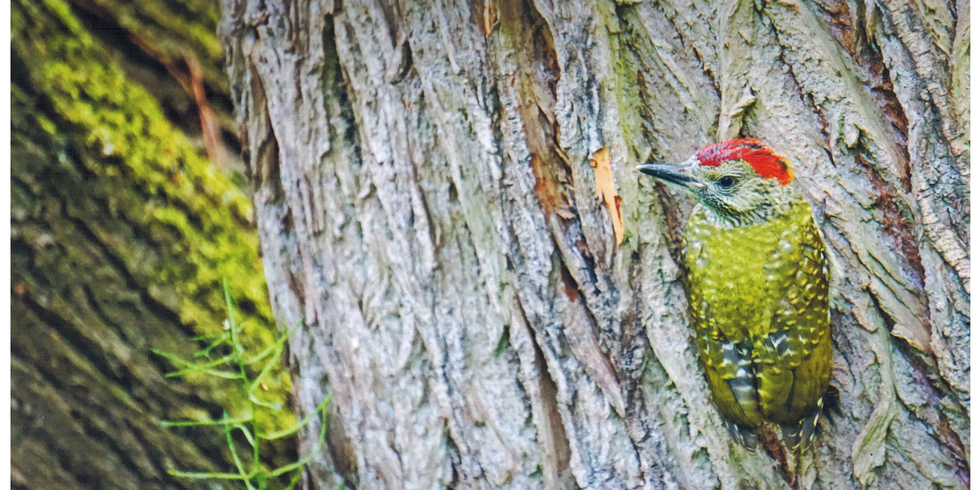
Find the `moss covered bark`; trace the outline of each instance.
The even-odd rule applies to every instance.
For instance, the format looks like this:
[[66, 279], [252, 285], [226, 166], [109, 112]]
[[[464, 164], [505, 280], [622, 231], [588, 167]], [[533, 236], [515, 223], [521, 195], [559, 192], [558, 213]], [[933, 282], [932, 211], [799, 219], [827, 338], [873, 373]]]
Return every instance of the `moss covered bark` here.
[[[251, 220], [251, 206], [245, 194], [202, 156], [200, 148], [168, 120], [153, 94], [130, 78], [111, 53], [88, 30], [68, 4], [59, 0], [13, 2], [12, 11], [12, 263], [13, 483], [21, 488], [182, 488], [196, 484], [171, 478], [166, 471], [227, 468], [225, 441], [204, 430], [175, 431], [159, 426], [160, 419], [215, 418], [242, 410], [241, 394], [211, 379], [176, 380], [162, 377], [173, 367], [148, 351], [153, 347], [188, 358], [202, 345], [191, 338], [219, 333], [226, 313], [220, 279], [227, 277], [245, 334], [246, 348], [257, 353], [276, 335]], [[267, 386], [269, 397], [285, 402], [290, 387], [286, 372], [279, 372]], [[259, 414], [265, 427], [288, 427], [295, 421], [289, 409]], [[189, 24], [185, 26], [214, 48], [214, 34]], [[288, 457], [289, 444], [273, 447], [279, 458]], [[211, 72], [216, 73], [217, 54], [211, 53]], [[216, 16], [215, 6], [208, 4], [211, 20]]]

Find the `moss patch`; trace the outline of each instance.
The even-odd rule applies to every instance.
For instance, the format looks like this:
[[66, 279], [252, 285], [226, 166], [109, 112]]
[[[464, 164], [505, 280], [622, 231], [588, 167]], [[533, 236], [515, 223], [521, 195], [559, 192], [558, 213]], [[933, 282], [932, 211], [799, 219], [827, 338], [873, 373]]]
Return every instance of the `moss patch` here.
[[[221, 330], [226, 311], [220, 279], [227, 277], [231, 294], [235, 300], [247, 350], [254, 353], [273, 343], [277, 332], [257, 251], [258, 240], [251, 223], [251, 205], [246, 195], [203, 157], [191, 140], [167, 121], [157, 101], [142, 87], [127, 79], [124, 72], [82, 26], [67, 3], [57, 0], [44, 0], [36, 2], [18, 1], [11, 8], [12, 45], [14, 56], [22, 61], [23, 73], [14, 73], [14, 77], [25, 77], [51, 110], [33, 114], [37, 127], [70, 143], [85, 170], [95, 175], [106, 195], [113, 218], [136, 223], [146, 234], [145, 241], [151, 245], [133, 254], [124, 241], [107, 236], [103, 240], [126, 264], [143, 290], [179, 312], [180, 321], [202, 335], [214, 336]], [[259, 415], [270, 431], [295, 425], [295, 416], [287, 409]], [[290, 389], [288, 374], [280, 371], [267, 382], [269, 399], [285, 400]], [[236, 394], [219, 395], [231, 413], [244, 405]], [[180, 351], [172, 346], [153, 345], [161, 350]], [[208, 45], [217, 46], [217, 38], [212, 34]]]

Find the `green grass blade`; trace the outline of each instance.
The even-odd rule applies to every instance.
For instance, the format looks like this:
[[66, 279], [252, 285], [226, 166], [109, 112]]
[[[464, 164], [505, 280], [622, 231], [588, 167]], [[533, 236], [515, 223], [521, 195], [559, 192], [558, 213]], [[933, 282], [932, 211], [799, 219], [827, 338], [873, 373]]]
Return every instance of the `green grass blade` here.
[[168, 474], [179, 477], [194, 479], [210, 479], [233, 480], [242, 480], [244, 479], [241, 474], [227, 473], [203, 472], [188, 472], [173, 470], [169, 470]]
[[309, 423], [311, 419], [319, 413], [322, 413], [332, 398], [333, 393], [330, 393], [317, 407], [316, 409], [301, 420], [295, 427], [267, 434], [260, 434], [259, 437], [266, 440], [273, 440], [291, 435], [297, 432]]
[[239, 455], [233, 440], [231, 430], [226, 430], [226, 440], [231, 451], [234, 463], [239, 472], [244, 482], [249, 490], [255, 490], [251, 483], [252, 473], [246, 473], [243, 463]]

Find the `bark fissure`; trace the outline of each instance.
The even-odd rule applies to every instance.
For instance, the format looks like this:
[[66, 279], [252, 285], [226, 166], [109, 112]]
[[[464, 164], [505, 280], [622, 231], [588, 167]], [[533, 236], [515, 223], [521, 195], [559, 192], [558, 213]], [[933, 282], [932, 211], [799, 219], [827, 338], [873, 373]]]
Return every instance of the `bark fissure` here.
[[[547, 439], [553, 442], [554, 462], [555, 466], [551, 471], [556, 483], [569, 478], [571, 450], [558, 407], [557, 387], [548, 370], [544, 355], [536, 335], [532, 333], [534, 353], [534, 364], [537, 372], [540, 376], [539, 381], [539, 388], [544, 406], [544, 411], [547, 416], [548, 424], [547, 428], [551, 434]], [[526, 326], [526, 314], [521, 307], [520, 313]]]

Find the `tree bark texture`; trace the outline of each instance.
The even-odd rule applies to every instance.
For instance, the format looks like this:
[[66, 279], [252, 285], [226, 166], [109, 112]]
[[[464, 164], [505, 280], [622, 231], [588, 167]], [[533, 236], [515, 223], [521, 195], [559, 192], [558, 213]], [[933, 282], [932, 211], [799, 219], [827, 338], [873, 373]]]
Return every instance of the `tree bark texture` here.
[[[310, 486], [373, 488], [966, 488], [969, 480], [969, 2], [901, 1], [554, 2], [538, 0], [452, 2], [225, 0], [220, 31], [225, 47], [275, 316], [282, 325], [306, 324], [290, 341], [295, 395], [302, 416], [333, 391], [330, 449], [308, 472]], [[751, 452], [733, 443], [714, 408], [696, 361], [679, 264], [679, 233], [692, 202], [641, 177], [632, 168], [647, 160], [680, 162], [708, 143], [739, 136], [761, 138], [790, 159], [801, 192], [810, 200], [834, 260], [833, 307], [834, 374], [842, 412], [820, 435], [814, 450], [787, 457], [793, 480], [767, 450]], [[312, 449], [315, 426], [300, 445]]]
[[[66, 3], [59, 0], [21, 1], [12, 4], [11, 167], [11, 486], [16, 489], [158, 489], [225, 488], [224, 484], [177, 478], [167, 471], [226, 471], [234, 465], [224, 435], [213, 428], [167, 428], [160, 420], [214, 420], [242, 405], [230, 383], [204, 379], [165, 378], [176, 367], [149, 351], [152, 347], [186, 359], [208, 344], [191, 339], [220, 331], [226, 313], [220, 277], [228, 277], [241, 322], [253, 326], [252, 339], [272, 324], [247, 197], [205, 159], [197, 146], [166, 119], [155, 97], [128, 77], [110, 53], [127, 49], [125, 32], [98, 33], [119, 36], [108, 50]], [[276, 447], [279, 465], [290, 448], [288, 441]]]

